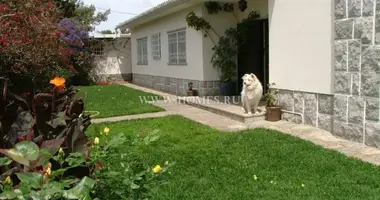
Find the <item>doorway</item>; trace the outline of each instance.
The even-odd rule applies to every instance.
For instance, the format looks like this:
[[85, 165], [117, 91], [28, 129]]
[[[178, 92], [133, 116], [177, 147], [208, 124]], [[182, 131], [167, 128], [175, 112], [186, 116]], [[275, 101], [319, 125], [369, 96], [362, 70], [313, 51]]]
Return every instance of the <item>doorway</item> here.
[[[268, 63], [269, 59], [269, 38], [268, 23], [268, 19], [258, 19], [250, 22], [246, 39], [244, 43], [239, 47], [238, 52], [238, 87], [239, 94], [241, 91], [243, 82], [241, 78], [244, 74], [249, 73], [254, 73], [261, 82], [263, 86], [264, 95], [268, 90], [267, 86], [269, 82], [269, 73], [268, 75], [269, 67]], [[237, 25], [238, 29], [239, 29], [239, 24]]]

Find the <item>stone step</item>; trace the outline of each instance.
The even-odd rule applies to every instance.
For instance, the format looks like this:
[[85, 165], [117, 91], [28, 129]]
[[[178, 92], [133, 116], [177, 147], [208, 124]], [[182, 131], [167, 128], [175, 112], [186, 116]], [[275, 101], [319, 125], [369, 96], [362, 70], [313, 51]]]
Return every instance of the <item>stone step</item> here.
[[232, 104], [228, 104], [215, 101], [210, 98], [206, 98], [202, 97], [193, 96], [191, 97], [178, 97], [177, 100], [178, 102], [190, 105], [194, 107], [202, 109], [216, 114], [222, 116], [241, 122], [245, 124], [251, 124], [256, 121], [265, 120], [265, 117], [266, 111], [264, 106], [259, 106], [259, 108], [258, 109], [259, 113], [250, 115], [244, 113], [241, 106], [236, 105]]

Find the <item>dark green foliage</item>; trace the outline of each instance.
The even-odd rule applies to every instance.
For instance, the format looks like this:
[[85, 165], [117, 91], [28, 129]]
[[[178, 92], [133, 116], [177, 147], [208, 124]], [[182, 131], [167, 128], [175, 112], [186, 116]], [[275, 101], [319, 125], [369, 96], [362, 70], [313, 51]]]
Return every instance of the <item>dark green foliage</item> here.
[[62, 91], [58, 91], [54, 88], [51, 93], [26, 94], [22, 96], [15, 94], [8, 90], [8, 79], [1, 79], [1, 85], [0, 92], [1, 96], [0, 105], [0, 149], [12, 149], [18, 142], [25, 140], [32, 141], [40, 146], [51, 150], [52, 155], [61, 147], [68, 153], [82, 151], [87, 140], [84, 132], [90, 124], [90, 117], [83, 114], [84, 104], [82, 100], [76, 98], [76, 91], [71, 87]]
[[204, 3], [204, 5], [207, 10], [209, 14], [217, 14], [222, 11], [227, 12], [233, 12], [234, 10], [234, 4], [230, 3], [224, 3], [222, 4], [216, 1], [208, 1]]

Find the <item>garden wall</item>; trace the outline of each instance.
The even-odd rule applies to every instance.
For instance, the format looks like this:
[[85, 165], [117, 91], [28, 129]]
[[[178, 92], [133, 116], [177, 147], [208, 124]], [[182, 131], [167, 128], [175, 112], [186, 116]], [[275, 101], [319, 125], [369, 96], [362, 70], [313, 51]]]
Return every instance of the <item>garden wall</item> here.
[[[334, 9], [335, 13], [334, 56], [334, 96], [325, 95], [302, 93], [294, 91], [280, 91], [279, 97], [279, 101], [285, 110], [295, 111], [304, 114], [305, 123], [331, 131], [334, 135], [371, 146], [380, 148], [380, 123], [379, 118], [380, 108], [379, 104], [380, 100], [380, 0], [335, 0]], [[284, 113], [284, 119], [295, 122], [301, 123], [298, 116]], [[331, 129], [326, 125], [332, 123]]]
[[95, 61], [95, 65], [94, 74], [98, 80], [107, 81], [128, 81], [132, 80], [132, 74], [131, 51], [131, 45], [130, 38], [118, 38], [113, 41], [104, 43], [103, 54], [102, 56], [96, 56]]

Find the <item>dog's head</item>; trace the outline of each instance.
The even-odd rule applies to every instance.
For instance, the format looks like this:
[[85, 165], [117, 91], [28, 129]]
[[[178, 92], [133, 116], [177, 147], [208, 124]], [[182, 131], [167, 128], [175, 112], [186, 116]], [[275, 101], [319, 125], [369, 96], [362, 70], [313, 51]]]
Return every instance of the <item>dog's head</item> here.
[[246, 74], [242, 77], [243, 81], [243, 87], [247, 87], [249, 89], [253, 89], [257, 84], [257, 77], [252, 73], [250, 74]]

